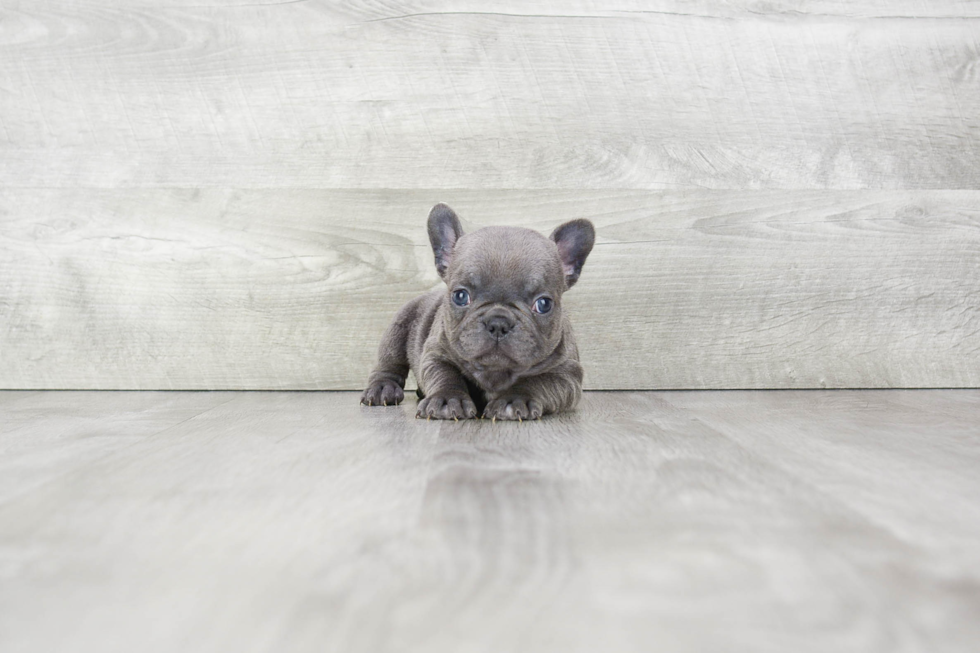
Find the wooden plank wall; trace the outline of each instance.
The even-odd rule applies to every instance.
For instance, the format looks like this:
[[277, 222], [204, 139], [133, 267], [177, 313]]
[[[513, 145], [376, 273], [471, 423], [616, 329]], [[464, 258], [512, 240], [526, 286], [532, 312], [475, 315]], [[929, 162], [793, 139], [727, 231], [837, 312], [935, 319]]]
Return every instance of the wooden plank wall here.
[[426, 211], [437, 200], [455, 205], [468, 227], [517, 223], [546, 231], [567, 218], [588, 217], [598, 225], [598, 242], [579, 285], [567, 296], [581, 340], [589, 388], [959, 387], [980, 385], [980, 4], [966, 1], [858, 0], [539, 2], [451, 0], [252, 3], [232, 0], [55, 2], [12, 0], [0, 6], [0, 388], [355, 389], [365, 382], [382, 329], [401, 302], [438, 284], [423, 230]]

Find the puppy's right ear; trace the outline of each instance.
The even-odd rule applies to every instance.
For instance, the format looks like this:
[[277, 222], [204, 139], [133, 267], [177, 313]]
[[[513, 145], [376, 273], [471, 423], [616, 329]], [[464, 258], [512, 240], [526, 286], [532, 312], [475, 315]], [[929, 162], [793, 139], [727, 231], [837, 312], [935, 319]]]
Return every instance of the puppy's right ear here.
[[428, 235], [433, 250], [437, 272], [444, 278], [452, 257], [452, 253], [457, 241], [463, 234], [462, 226], [456, 214], [448, 205], [440, 203], [431, 208], [428, 218]]

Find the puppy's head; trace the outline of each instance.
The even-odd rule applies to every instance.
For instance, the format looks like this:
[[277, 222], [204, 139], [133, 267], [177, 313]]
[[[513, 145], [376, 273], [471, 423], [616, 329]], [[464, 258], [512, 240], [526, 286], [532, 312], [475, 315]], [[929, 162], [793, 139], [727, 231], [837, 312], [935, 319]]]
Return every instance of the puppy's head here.
[[458, 217], [447, 205], [437, 204], [428, 215], [428, 233], [435, 257], [437, 271], [447, 284], [445, 329], [450, 345], [459, 356], [480, 370], [520, 372], [544, 360], [555, 350], [562, 337], [562, 294], [576, 282], [594, 242], [594, 228], [588, 220], [574, 220], [561, 225], [547, 238], [538, 232], [518, 227], [488, 227], [464, 235]]

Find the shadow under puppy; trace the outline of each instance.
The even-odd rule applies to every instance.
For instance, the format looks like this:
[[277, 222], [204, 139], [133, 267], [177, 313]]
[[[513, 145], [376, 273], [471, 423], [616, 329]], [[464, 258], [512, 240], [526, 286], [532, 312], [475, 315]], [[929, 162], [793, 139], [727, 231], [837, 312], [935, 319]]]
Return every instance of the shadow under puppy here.
[[448, 287], [417, 297], [401, 308], [381, 340], [378, 365], [371, 375], [360, 402], [372, 406], [400, 404], [409, 369], [413, 370], [422, 399], [419, 403], [416, 417], [451, 419], [482, 417], [507, 420], [534, 419], [574, 407], [580, 398], [583, 373], [569, 321], [562, 311], [561, 295], [576, 282], [594, 243], [594, 228], [588, 220], [575, 220], [562, 224], [547, 238], [533, 230], [517, 227], [488, 227], [464, 235], [457, 215], [446, 204], [437, 204], [428, 215], [428, 232], [438, 272]]

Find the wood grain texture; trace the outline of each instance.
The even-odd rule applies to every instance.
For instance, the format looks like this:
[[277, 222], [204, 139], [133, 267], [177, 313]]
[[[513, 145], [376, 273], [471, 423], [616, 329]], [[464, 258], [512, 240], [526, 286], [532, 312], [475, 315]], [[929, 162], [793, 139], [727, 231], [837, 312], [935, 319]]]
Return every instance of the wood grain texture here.
[[512, 0], [489, 7], [475, 0], [356, 2], [148, 2], [24, 0], [3, 3], [0, 68], [0, 176], [5, 186], [45, 187], [560, 188], [979, 189], [980, 185], [980, 58], [977, 5], [969, 2], [698, 1], [535, 3], [534, 8]]
[[579, 284], [566, 297], [580, 341], [588, 388], [970, 387], [980, 385], [980, 193], [971, 191], [815, 192], [483, 191], [318, 191], [84, 190], [32, 189], [0, 192], [0, 388], [262, 389], [356, 389], [363, 386], [384, 328], [402, 302], [439, 284], [424, 230], [424, 215], [435, 201], [448, 201], [462, 214], [466, 229], [495, 224], [521, 224], [547, 232], [564, 220], [585, 217], [596, 223], [598, 239]]
[[399, 303], [436, 284], [419, 219], [434, 201], [454, 202], [476, 225], [502, 223], [547, 229], [570, 217], [590, 217], [600, 226], [600, 243], [569, 303], [578, 314], [589, 388], [646, 388], [980, 386], [977, 218], [980, 184], [980, 11], [973, 1], [796, 0], [555, 2], [386, 0], [366, 2], [207, 0], [66, 2], [13, 0], [0, 6], [0, 388], [356, 388], [362, 385], [381, 331]]
[[41, 392], [3, 392], [0, 398], [0, 503], [72, 474], [147, 437], [158, 437], [168, 429], [232, 399], [235, 395], [228, 393], [190, 393], [179, 395], [171, 393], [87, 393], [52, 395]]
[[[0, 398], [0, 406], [16, 408], [17, 429], [0, 432], [0, 479], [29, 455], [40, 482], [0, 496], [0, 649], [21, 652], [160, 651], [490, 652], [701, 651], [805, 652], [932, 651], [972, 653], [980, 636], [980, 475], [980, 392], [967, 390], [886, 391], [586, 393], [579, 412], [524, 425], [414, 421], [414, 401], [397, 409], [359, 408], [355, 393], [39, 393]], [[70, 455], [95, 439], [101, 456]]]

